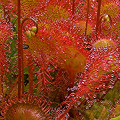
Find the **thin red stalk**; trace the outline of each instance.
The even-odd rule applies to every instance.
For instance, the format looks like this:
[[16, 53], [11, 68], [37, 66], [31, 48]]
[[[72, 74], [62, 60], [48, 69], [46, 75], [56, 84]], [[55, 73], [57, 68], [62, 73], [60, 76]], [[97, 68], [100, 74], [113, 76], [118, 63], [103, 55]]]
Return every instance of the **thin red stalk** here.
[[89, 12], [89, 8], [90, 4], [89, 0], [88, 0], [87, 9], [87, 17], [85, 30], [85, 35], [86, 37], [87, 31], [88, 19]]
[[[24, 70], [23, 57], [23, 52], [21, 50], [22, 54], [22, 94], [24, 94]], [[22, 44], [22, 46], [23, 46], [23, 45]]]
[[98, 6], [97, 15], [96, 28], [96, 38], [98, 39], [97, 35], [98, 33], [98, 29], [100, 22], [100, 10], [101, 4], [101, 0], [98, 0]]
[[74, 15], [74, 10], [75, 6], [74, 2], [75, 4], [75, 0], [73, 0], [72, 7], [72, 15]]
[[33, 69], [32, 64], [33, 66], [32, 62], [32, 58], [30, 54], [28, 60], [29, 72], [29, 94], [32, 95], [33, 95]]
[[22, 69], [21, 71], [22, 65], [21, 66], [22, 59], [21, 61], [21, 56], [22, 52], [21, 54], [22, 47], [21, 42], [21, 35], [22, 37], [21, 28], [20, 17], [21, 13], [20, 2], [20, 0], [18, 0], [18, 99], [22, 98], [21, 97], [21, 75]]
[[[35, 33], [36, 35], [38, 31], [38, 24], [31, 18], [26, 18], [22, 21], [21, 28], [21, 33], [20, 31], [21, 35], [20, 37], [21, 41], [21, 68], [22, 82], [22, 94], [24, 94], [24, 70], [23, 57], [23, 46], [22, 33], [22, 28], [23, 28], [25, 32], [24, 23], [26, 20], [32, 20], [36, 26], [37, 28], [37, 29]], [[32, 75], [34, 73], [31, 73], [31, 77]], [[32, 59], [31, 57], [30, 59]], [[31, 78], [30, 79], [31, 81]], [[32, 77], [32, 79], [33, 79], [33, 78]]]
[[23, 46], [22, 33], [22, 24], [21, 27], [21, 37], [20, 35], [21, 39], [21, 69], [22, 81], [22, 94], [24, 94], [24, 70], [23, 57]]

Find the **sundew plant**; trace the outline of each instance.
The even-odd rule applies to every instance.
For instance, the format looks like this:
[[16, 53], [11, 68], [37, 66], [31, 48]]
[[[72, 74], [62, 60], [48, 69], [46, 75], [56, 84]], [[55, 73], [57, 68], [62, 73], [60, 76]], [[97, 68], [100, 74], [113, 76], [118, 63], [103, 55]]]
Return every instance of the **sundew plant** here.
[[120, 118], [120, 51], [120, 0], [0, 0], [0, 120], [119, 120]]

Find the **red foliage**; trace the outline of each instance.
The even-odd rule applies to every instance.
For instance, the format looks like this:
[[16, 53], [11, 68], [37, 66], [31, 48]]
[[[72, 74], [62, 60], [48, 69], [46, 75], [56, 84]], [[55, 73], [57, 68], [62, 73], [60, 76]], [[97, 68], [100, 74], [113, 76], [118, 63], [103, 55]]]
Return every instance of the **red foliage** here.
[[[34, 18], [38, 23], [38, 31], [32, 31], [32, 26], [36, 29], [33, 22], [28, 20], [22, 27], [24, 33], [22, 37], [24, 44], [28, 45], [28, 50], [24, 50], [24, 59], [26, 63], [24, 63], [25, 68], [28, 64], [29, 70], [29, 90], [28, 94], [34, 95], [33, 90], [36, 86], [37, 92], [40, 96], [42, 101], [51, 101], [53, 105], [57, 106], [55, 110], [56, 115], [52, 116], [59, 120], [62, 119], [68, 119], [68, 114], [72, 117], [72, 112], [75, 116], [75, 118], [79, 118], [77, 113], [76, 115], [74, 112], [80, 113], [76, 109], [83, 103], [87, 104], [88, 102], [93, 103], [94, 99], [97, 101], [101, 100], [108, 91], [114, 86], [118, 79], [119, 65], [119, 52], [117, 49], [119, 45], [119, 41], [115, 37], [119, 30], [119, 21], [115, 22], [119, 17], [118, 8], [119, 6], [117, 2], [107, 0], [101, 3], [101, 8], [100, 6], [100, 2], [94, 1], [78, 1], [60, 0], [59, 2], [55, 0], [42, 1], [36, 0], [33, 5], [33, 0], [22, 0], [21, 3], [21, 8], [22, 18], [27, 17]], [[23, 107], [27, 107], [26, 102], [30, 103], [34, 106], [33, 102], [38, 105], [40, 104], [38, 98], [34, 99], [29, 99], [32, 101], [22, 100], [22, 97], [18, 103], [17, 99], [15, 102], [16, 106], [8, 106], [13, 102], [12, 99], [9, 99], [9, 105], [3, 104], [3, 106], [7, 107], [4, 112], [3, 117], [10, 117], [6, 115], [7, 111], [9, 116], [13, 114], [9, 111], [12, 109], [16, 109], [17, 104], [27, 110]], [[2, 42], [0, 44], [2, 44], [8, 39], [10, 26], [5, 27], [5, 21], [4, 23], [1, 18], [2, 27], [0, 27], [3, 31], [0, 37]], [[4, 66], [6, 58], [1, 50], [0, 53], [0, 65], [1, 77], [5, 70]], [[38, 68], [36, 81], [33, 80], [33, 65]], [[40, 109], [45, 110], [45, 106], [41, 104]], [[109, 9], [109, 5], [113, 4], [113, 9]], [[13, 4], [17, 5], [16, 1], [12, 0]], [[10, 91], [7, 97], [8, 98], [10, 97], [11, 91]], [[106, 1], [111, 3], [108, 5], [106, 5]], [[7, 6], [6, 9], [11, 8], [11, 6]], [[110, 29], [106, 28], [110, 25]], [[109, 49], [109, 46], [114, 49]], [[76, 108], [74, 108], [76, 103], [77, 103]], [[50, 109], [52, 111], [52, 104]], [[17, 80], [13, 83], [16, 84]], [[105, 41], [100, 42], [101, 40]]]

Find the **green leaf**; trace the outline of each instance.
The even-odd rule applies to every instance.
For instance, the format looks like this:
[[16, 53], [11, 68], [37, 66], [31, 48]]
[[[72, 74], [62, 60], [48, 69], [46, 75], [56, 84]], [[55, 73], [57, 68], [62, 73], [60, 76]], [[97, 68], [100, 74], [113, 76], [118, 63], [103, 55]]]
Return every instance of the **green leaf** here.
[[120, 120], [120, 116], [116, 117], [109, 120]]

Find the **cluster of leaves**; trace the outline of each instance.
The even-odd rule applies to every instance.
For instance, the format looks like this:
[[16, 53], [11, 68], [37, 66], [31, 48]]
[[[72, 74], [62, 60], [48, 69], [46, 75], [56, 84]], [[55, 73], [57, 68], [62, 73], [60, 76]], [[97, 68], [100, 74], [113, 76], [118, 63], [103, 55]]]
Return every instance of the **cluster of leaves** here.
[[[1, 83], [0, 88], [0, 93], [3, 97], [1, 100], [1, 106], [6, 110], [2, 116], [7, 119], [7, 116], [12, 116], [11, 109], [18, 109], [18, 110], [14, 117], [16, 118], [21, 116], [19, 105], [26, 111], [25, 115], [20, 118], [24, 120], [27, 114], [33, 103], [33, 111], [37, 110], [43, 114], [41, 118], [46, 116], [47, 120], [47, 111], [54, 111], [52, 115], [52, 119], [64, 119], [77, 120], [81, 119], [90, 120], [107, 120], [120, 115], [116, 113], [119, 111], [119, 103], [115, 103], [119, 98], [120, 91], [119, 90], [119, 43], [119, 26], [120, 22], [119, 20], [120, 14], [119, 12], [120, 8], [118, 0], [102, 0], [100, 11], [99, 21], [97, 21], [98, 9], [99, 2], [95, 0], [79, 0], [73, 1], [65, 0], [52, 0], [48, 1], [44, 0], [21, 0], [21, 24], [24, 18], [30, 18], [25, 21], [22, 27], [23, 50], [24, 82], [24, 91], [28, 97], [31, 92], [30, 88], [33, 88], [33, 96], [38, 98], [36, 99], [31, 99], [32, 103], [27, 103], [25, 98], [22, 102], [14, 102], [17, 104], [10, 107], [13, 97], [18, 94], [18, 86], [17, 82], [18, 78], [18, 57], [18, 42], [17, 38], [18, 34], [18, 25], [17, 20], [18, 16], [16, 12], [18, 4], [16, 0], [0, 0], [0, 43], [3, 47], [0, 46], [1, 51], [0, 58], [0, 79]], [[52, 105], [43, 105], [44, 101], [50, 102]], [[34, 119], [39, 119], [35, 113], [31, 118]], [[36, 101], [39, 98], [41, 99], [42, 103]], [[33, 82], [31, 86], [31, 80], [30, 76], [32, 76]], [[8, 101], [9, 105], [4, 104]], [[38, 26], [33, 22], [35, 20]], [[36, 107], [36, 103], [40, 108]], [[95, 27], [98, 23], [98, 28]], [[1, 34], [2, 29], [4, 34]], [[115, 110], [112, 109], [116, 106]], [[7, 68], [4, 67], [5, 64]]]

